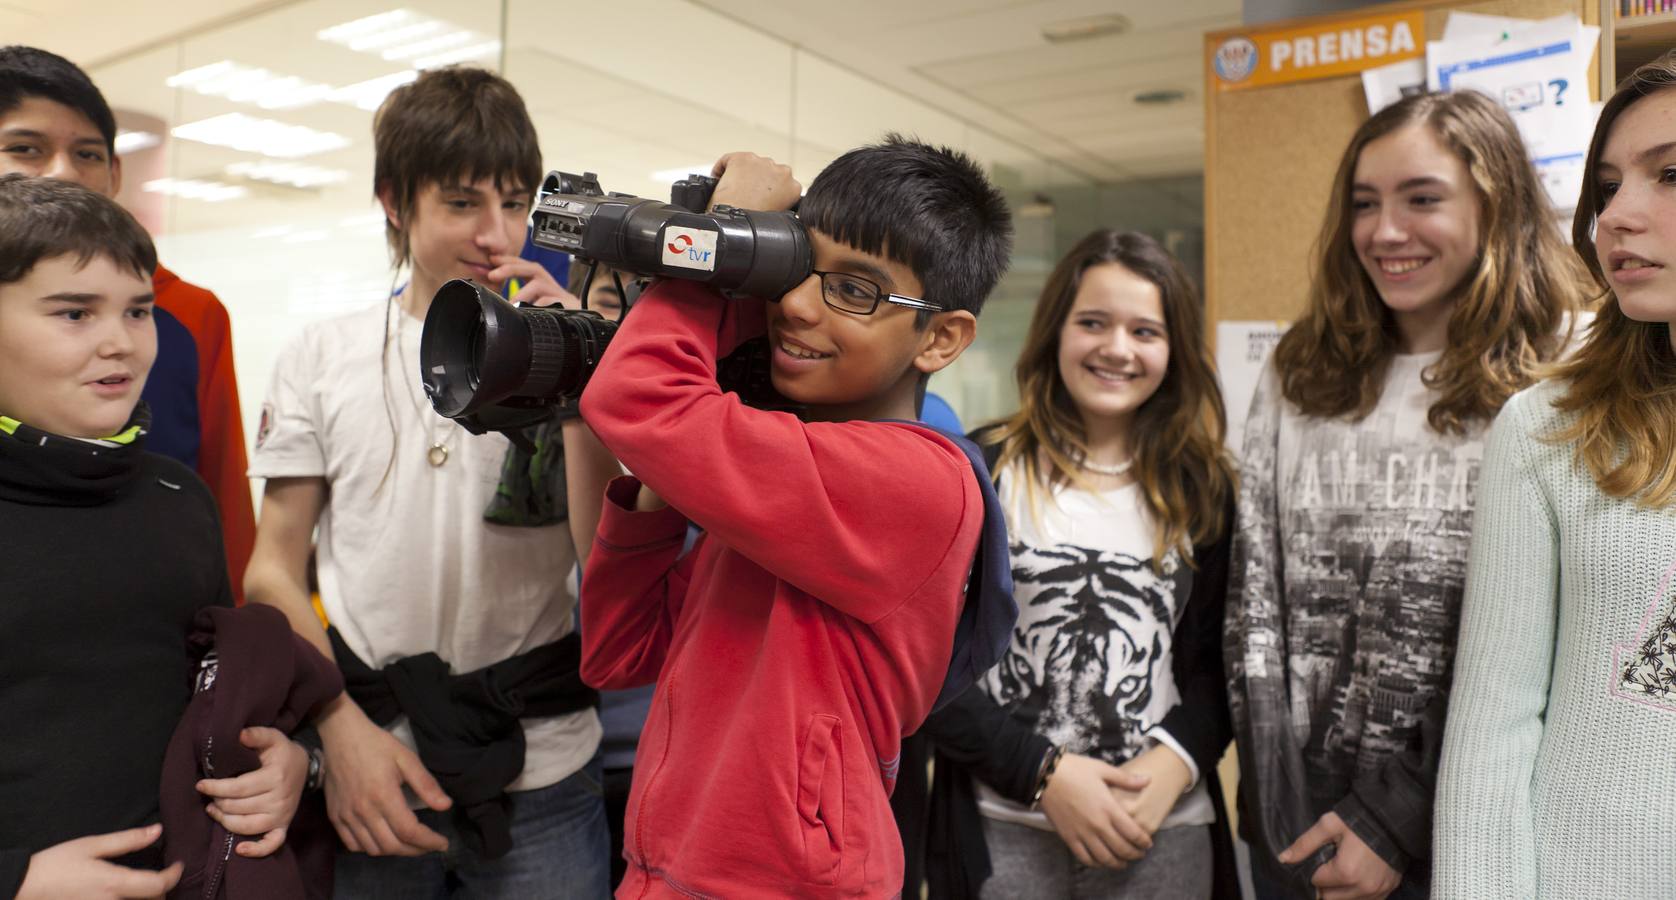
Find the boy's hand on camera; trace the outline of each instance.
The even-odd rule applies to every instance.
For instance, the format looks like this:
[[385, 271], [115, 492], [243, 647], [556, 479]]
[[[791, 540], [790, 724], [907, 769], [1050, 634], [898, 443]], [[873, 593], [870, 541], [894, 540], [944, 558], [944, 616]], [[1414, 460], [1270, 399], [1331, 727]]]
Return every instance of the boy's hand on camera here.
[[162, 826], [155, 825], [86, 837], [56, 844], [32, 855], [16, 900], [59, 900], [63, 898], [110, 900], [117, 898], [159, 898], [175, 887], [182, 875], [184, 863], [178, 862], [158, 872], [123, 867], [105, 860], [138, 851], [155, 843], [162, 833]]
[[348, 850], [374, 855], [416, 856], [448, 849], [445, 837], [422, 824], [408, 806], [402, 790], [404, 782], [431, 810], [447, 810], [453, 803], [413, 752], [375, 723], [346, 697], [319, 719], [318, 727], [326, 757], [324, 783], [329, 817]]
[[1158, 744], [1132, 758], [1119, 768], [1123, 771], [1148, 777], [1149, 781], [1139, 792], [1129, 796], [1126, 807], [1134, 819], [1150, 834], [1155, 834], [1191, 782], [1192, 772], [1179, 755], [1167, 745]]
[[1127, 792], [1138, 792], [1146, 786], [1145, 776], [1125, 771], [1094, 758], [1068, 753], [1063, 756], [1049, 780], [1041, 798], [1040, 807], [1071, 852], [1083, 865], [1120, 869], [1141, 858], [1152, 845], [1151, 837], [1128, 812], [1121, 795]]
[[723, 156], [713, 167], [712, 175], [720, 179], [712, 196], [711, 206], [728, 205], [739, 209], [769, 211], [790, 210], [801, 197], [801, 185], [794, 179], [790, 168], [766, 157], [746, 152], [734, 152]]
[[283, 844], [287, 829], [296, 811], [307, 776], [308, 752], [275, 728], [253, 727], [242, 730], [239, 737], [241, 744], [258, 752], [261, 765], [257, 769], [234, 778], [200, 780], [195, 788], [213, 800], [206, 808], [206, 814], [235, 835], [260, 836], [260, 840], [240, 842], [235, 849], [240, 856], [255, 858], [270, 855]]
[[505, 285], [511, 278], [518, 278], [520, 285], [516, 297], [509, 298], [515, 301], [540, 306], [558, 305], [568, 309], [580, 309], [580, 300], [558, 284], [549, 271], [539, 263], [513, 255], [493, 255], [490, 260], [497, 266], [487, 274], [492, 285]]

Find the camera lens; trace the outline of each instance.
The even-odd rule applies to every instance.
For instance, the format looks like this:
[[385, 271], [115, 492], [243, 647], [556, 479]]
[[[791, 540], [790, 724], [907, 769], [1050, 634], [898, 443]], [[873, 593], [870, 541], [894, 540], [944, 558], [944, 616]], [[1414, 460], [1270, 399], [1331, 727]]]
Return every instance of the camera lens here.
[[428, 396], [439, 415], [464, 420], [494, 405], [529, 410], [574, 400], [581, 393], [617, 327], [592, 311], [568, 311], [557, 307], [519, 308], [474, 282], [456, 279], [445, 284], [433, 300], [421, 339], [420, 374]]

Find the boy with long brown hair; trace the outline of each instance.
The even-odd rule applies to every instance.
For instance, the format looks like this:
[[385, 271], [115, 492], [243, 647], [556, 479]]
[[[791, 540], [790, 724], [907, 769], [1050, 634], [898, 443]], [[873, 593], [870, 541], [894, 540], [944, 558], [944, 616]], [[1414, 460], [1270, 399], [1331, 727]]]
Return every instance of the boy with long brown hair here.
[[[420, 329], [437, 288], [455, 277], [497, 286], [517, 276], [520, 301], [568, 297], [539, 264], [516, 258], [542, 165], [534, 129], [522, 99], [506, 80], [479, 68], [429, 70], [388, 97], [376, 115], [374, 193], [384, 208], [393, 261], [411, 277], [387, 302], [306, 328], [278, 361], [250, 474], [268, 479], [248, 584], [251, 600], [281, 608], [297, 631], [335, 659], [346, 674], [347, 696], [319, 716], [328, 812], [346, 848], [337, 867], [337, 896], [600, 897], [608, 892], [595, 696], [578, 679], [573, 597], [564, 585], [576, 555], [564, 521], [511, 525], [485, 521], [510, 444], [501, 434], [474, 436], [432, 412], [419, 383]], [[311, 606], [305, 575], [317, 524], [320, 599], [331, 627], [324, 629]], [[404, 788], [422, 804], [415, 814]]]

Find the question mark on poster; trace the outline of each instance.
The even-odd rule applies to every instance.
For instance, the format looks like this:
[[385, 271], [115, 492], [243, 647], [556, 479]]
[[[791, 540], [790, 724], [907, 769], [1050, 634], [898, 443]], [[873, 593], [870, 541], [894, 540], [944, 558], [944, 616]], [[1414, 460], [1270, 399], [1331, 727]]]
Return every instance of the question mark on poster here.
[[1563, 95], [1569, 86], [1569, 81], [1565, 79], [1551, 79], [1548, 84], [1555, 89], [1554, 102], [1556, 106], [1563, 105]]

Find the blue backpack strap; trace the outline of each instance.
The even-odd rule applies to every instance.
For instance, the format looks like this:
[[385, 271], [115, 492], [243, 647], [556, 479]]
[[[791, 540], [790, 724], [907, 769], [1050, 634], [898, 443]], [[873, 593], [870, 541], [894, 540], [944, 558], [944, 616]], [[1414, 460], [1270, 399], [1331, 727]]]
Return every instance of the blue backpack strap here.
[[998, 453], [998, 444], [981, 449], [967, 437], [937, 430], [953, 442], [968, 456], [984, 502], [984, 521], [966, 592], [966, 599], [956, 626], [952, 657], [943, 684], [933, 707], [933, 713], [955, 699], [997, 663], [1007, 648], [1018, 617], [1018, 608], [1013, 596], [1009, 542], [1005, 519], [989, 468]]

